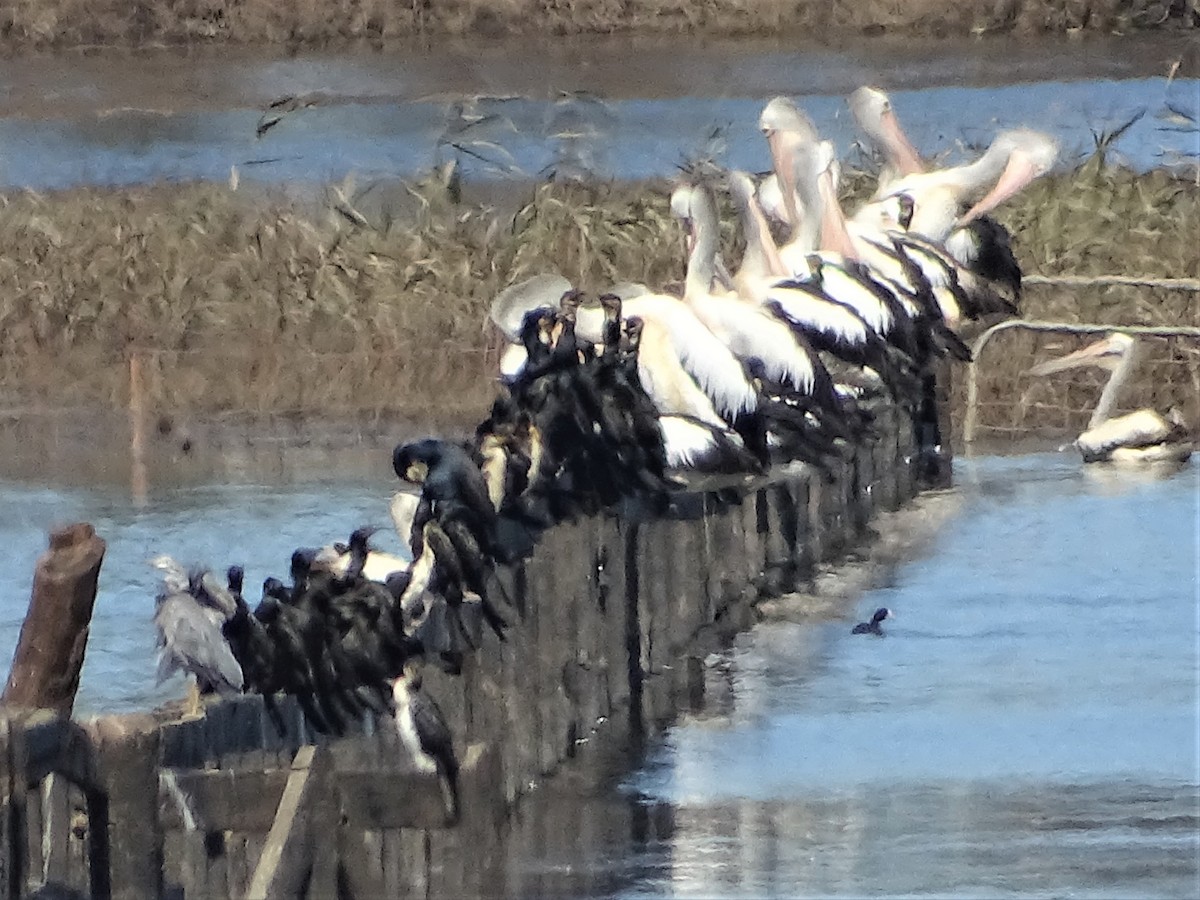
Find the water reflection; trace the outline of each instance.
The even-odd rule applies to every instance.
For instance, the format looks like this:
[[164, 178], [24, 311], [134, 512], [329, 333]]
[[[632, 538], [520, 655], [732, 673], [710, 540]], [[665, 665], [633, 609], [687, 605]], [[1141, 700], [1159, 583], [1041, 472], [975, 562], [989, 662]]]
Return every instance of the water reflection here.
[[[1195, 463], [1165, 479], [1132, 479], [1118, 495], [1099, 485], [1073, 454], [1039, 454], [959, 462], [957, 473], [962, 512], [945, 526], [927, 556], [901, 565], [891, 585], [868, 593], [838, 620], [765, 620], [707, 664], [704, 711], [681, 716], [618, 783], [574, 798], [573, 815], [605, 823], [603, 840], [540, 851], [527, 845], [513, 865], [512, 895], [644, 897], [686, 896], [1191, 897], [1200, 893], [1200, 747], [1198, 743], [1198, 472]], [[850, 635], [851, 624], [882, 604], [898, 610], [883, 639]], [[660, 825], [651, 841], [636, 840], [631, 802]], [[559, 875], [551, 885], [526, 867], [554, 857]]]

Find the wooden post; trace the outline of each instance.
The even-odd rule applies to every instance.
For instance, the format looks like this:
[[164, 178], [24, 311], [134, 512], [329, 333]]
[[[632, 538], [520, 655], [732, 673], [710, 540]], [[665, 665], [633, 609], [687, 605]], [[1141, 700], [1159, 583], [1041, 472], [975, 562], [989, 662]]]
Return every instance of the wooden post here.
[[157, 897], [162, 893], [164, 848], [159, 811], [159, 762], [161, 751], [161, 735], [151, 715], [124, 715], [98, 718], [87, 727], [95, 750], [100, 787], [98, 799], [103, 813], [90, 823], [93, 832], [106, 828], [107, 866], [110, 873], [110, 891], [114, 900], [134, 900], [141, 897]]
[[100, 569], [106, 546], [89, 523], [78, 523], [52, 531], [48, 549], [37, 561], [29, 609], [23, 623], [8, 682], [0, 702], [11, 707], [52, 709], [64, 715], [71, 715], [85, 653]]
[[133, 504], [138, 508], [146, 505], [148, 493], [148, 479], [145, 455], [146, 439], [145, 392], [142, 374], [142, 356], [134, 351], [129, 358], [129, 406], [131, 465], [131, 495]]

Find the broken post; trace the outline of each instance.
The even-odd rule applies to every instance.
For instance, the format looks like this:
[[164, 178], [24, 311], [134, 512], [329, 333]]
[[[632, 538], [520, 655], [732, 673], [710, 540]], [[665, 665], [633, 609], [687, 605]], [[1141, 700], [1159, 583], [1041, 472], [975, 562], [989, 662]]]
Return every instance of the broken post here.
[[22, 627], [7, 685], [0, 701], [9, 707], [50, 709], [67, 716], [71, 714], [84, 658], [101, 565], [106, 545], [89, 523], [77, 523], [51, 531], [48, 551], [37, 560], [29, 608]]

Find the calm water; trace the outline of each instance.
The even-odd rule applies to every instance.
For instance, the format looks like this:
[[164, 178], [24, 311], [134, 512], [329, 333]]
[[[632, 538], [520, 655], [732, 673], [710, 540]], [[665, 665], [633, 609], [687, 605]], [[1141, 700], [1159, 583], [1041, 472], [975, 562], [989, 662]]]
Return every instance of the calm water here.
[[[617, 38], [516, 47], [483, 42], [401, 52], [312, 54], [280, 59], [231, 52], [37, 57], [0, 61], [0, 185], [36, 188], [191, 179], [226, 180], [235, 166], [241, 178], [276, 183], [325, 183], [353, 172], [366, 180], [417, 174], [454, 156], [474, 179], [541, 179], [551, 172], [624, 178], [672, 175], [686, 158], [707, 157], [752, 171], [769, 165], [756, 122], [764, 98], [780, 92], [795, 95], [845, 154], [856, 136], [843, 97], [862, 82], [891, 87], [897, 110], [919, 149], [960, 158], [965, 144], [985, 145], [999, 128], [1023, 125], [1053, 132], [1063, 140], [1065, 163], [1091, 151], [1094, 132], [1114, 128], [1143, 112], [1117, 146], [1132, 165], [1144, 168], [1200, 158], [1200, 88], [1193, 51], [1172, 36], [1141, 40], [949, 42], [928, 46], [876, 41], [839, 48], [796, 47], [776, 42], [639, 43]], [[273, 99], [303, 95], [315, 102], [256, 138], [260, 113]], [[1170, 65], [1181, 58], [1185, 66], [1168, 82]]]
[[155, 639], [151, 621], [159, 573], [148, 564], [159, 553], [168, 553], [187, 565], [208, 565], [221, 572], [234, 562], [246, 566], [247, 597], [258, 597], [255, 587], [270, 574], [286, 580], [290, 555], [297, 546], [318, 546], [345, 538], [363, 523], [383, 526], [373, 542], [381, 549], [406, 554], [390, 525], [387, 502], [399, 483], [391, 472], [388, 451], [379, 452], [379, 473], [295, 481], [284, 471], [267, 483], [251, 480], [222, 484], [152, 486], [146, 505], [135, 506], [127, 489], [116, 487], [94, 489], [29, 487], [27, 483], [0, 481], [0, 540], [16, 563], [0, 574], [0, 654], [6, 674], [29, 600], [35, 558], [45, 550], [48, 528], [71, 521], [89, 521], [108, 543], [75, 713], [149, 708], [165, 700], [182, 696], [184, 682], [178, 677], [158, 686], [155, 679]]
[[[516, 864], [518, 892], [642, 898], [676, 896], [1190, 897], [1200, 895], [1200, 765], [1198, 758], [1198, 515], [1200, 467], [1194, 464], [1166, 480], [1111, 481], [1068, 454], [959, 461], [956, 469], [962, 511], [943, 527], [930, 553], [899, 568], [889, 587], [867, 593], [845, 619], [828, 623], [764, 622], [708, 661], [708, 701], [702, 711], [684, 716], [655, 742], [637, 770], [575, 797], [582, 828], [599, 836]], [[850, 626], [882, 604], [898, 613], [881, 638], [850, 635]]]

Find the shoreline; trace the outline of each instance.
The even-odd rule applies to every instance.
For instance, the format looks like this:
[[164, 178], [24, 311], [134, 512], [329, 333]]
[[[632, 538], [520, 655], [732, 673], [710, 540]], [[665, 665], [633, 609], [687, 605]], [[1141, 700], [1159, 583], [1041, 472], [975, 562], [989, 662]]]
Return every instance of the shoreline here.
[[345, 47], [355, 43], [380, 46], [399, 40], [439, 40], [449, 37], [492, 39], [516, 35], [565, 36], [615, 34], [656, 36], [685, 35], [708, 38], [774, 35], [804, 36], [822, 41], [885, 35], [944, 38], [1015, 35], [1187, 31], [1200, 27], [1200, 10], [1188, 2], [1149, 0], [1011, 0], [1007, 2], [966, 4], [953, 0], [913, 0], [904, 4], [840, 0], [766, 0], [750, 5], [741, 0], [655, 0], [635, 4], [585, 0], [564, 4], [533, 0], [432, 0], [410, 4], [389, 4], [381, 0], [327, 5], [280, 4], [277, 0], [215, 0], [202, 4], [113, 4], [51, 0], [8, 7], [0, 39], [0, 54], [52, 49], [208, 45], [274, 45], [292, 48]]

